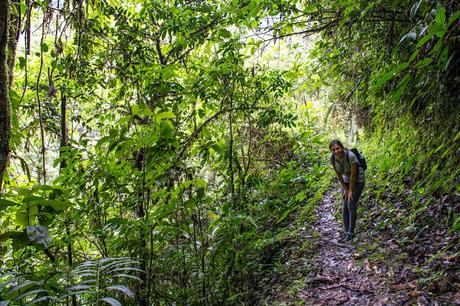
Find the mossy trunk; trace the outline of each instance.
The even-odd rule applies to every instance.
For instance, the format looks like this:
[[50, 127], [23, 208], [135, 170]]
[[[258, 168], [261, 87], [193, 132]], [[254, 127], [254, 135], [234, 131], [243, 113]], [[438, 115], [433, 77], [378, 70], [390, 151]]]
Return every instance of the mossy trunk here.
[[9, 1], [3, 0], [0, 3], [0, 193], [2, 189], [3, 177], [7, 166], [10, 149], [9, 147], [9, 143], [11, 127], [11, 109], [9, 95], [9, 80], [8, 57], [8, 50], [9, 22]]

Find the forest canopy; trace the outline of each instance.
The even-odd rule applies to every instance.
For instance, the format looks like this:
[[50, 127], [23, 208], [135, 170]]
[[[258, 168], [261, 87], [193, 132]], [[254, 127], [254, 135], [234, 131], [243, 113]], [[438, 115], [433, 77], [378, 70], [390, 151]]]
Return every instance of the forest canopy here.
[[233, 304], [255, 303], [267, 274], [274, 273], [283, 246], [291, 238], [288, 226], [311, 227], [315, 221], [315, 208], [332, 181], [328, 145], [332, 138], [342, 137], [350, 146], [359, 145], [370, 161], [368, 197], [390, 209], [398, 195], [410, 210], [400, 223], [417, 228], [433, 222], [431, 207], [437, 207], [450, 232], [457, 233], [460, 228], [459, 205], [444, 207], [439, 199], [456, 198], [460, 194], [458, 145], [460, 138], [458, 97], [460, 81], [459, 27], [460, 5], [457, 1], [359, 1], [351, 0], [331, 1], [253, 0], [249, 1], [131, 0], [3, 0], [0, 5], [0, 211], [0, 305], [70, 305]]

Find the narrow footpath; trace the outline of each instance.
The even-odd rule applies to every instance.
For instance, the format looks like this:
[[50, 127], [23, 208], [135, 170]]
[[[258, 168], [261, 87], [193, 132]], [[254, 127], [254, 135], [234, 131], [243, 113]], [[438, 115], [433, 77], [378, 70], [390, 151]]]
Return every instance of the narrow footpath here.
[[[318, 255], [315, 261], [315, 274], [306, 286], [297, 293], [297, 299], [307, 305], [400, 305], [405, 303], [409, 298], [390, 289], [388, 278], [392, 278], [391, 272], [371, 264], [366, 259], [359, 261], [359, 254], [355, 252], [355, 241], [342, 244], [337, 242], [341, 227], [332, 214], [339, 204], [334, 198], [335, 191], [327, 191], [324, 196], [322, 204], [317, 208], [318, 220], [315, 230], [320, 234]], [[359, 232], [356, 239], [360, 239]]]

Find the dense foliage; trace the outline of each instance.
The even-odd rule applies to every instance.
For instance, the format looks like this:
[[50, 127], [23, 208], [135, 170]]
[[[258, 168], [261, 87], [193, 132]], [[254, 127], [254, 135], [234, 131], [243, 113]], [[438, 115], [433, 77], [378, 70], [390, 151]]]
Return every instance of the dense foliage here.
[[[282, 255], [282, 246], [290, 237], [286, 225], [312, 226], [316, 207], [333, 174], [327, 171], [327, 141], [332, 134], [348, 138], [350, 144], [365, 139], [363, 147], [370, 161], [368, 196], [386, 207], [397, 196], [403, 196], [413, 211], [401, 222], [414, 225], [409, 231], [425, 224], [428, 209], [441, 196], [459, 193], [458, 119], [459, 47], [459, 3], [452, 2], [375, 0], [371, 1], [171, 1], [149, 0], [42, 1], [10, 0], [6, 16], [1, 17], [0, 30], [10, 31], [8, 41], [2, 38], [1, 66], [8, 74], [0, 85], [10, 92], [0, 98], [8, 124], [1, 128], [0, 157], [8, 161], [0, 200], [1, 254], [1, 298], [7, 306], [39, 303], [132, 305], [246, 303], [252, 300], [266, 274], [274, 272]], [[447, 222], [452, 231], [460, 229], [459, 206], [449, 209]], [[313, 39], [301, 37], [315, 34]]]

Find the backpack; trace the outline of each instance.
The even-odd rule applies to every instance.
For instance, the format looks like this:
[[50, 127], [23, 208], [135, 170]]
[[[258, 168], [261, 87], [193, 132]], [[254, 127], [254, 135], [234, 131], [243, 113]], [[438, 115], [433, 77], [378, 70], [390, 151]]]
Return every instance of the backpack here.
[[[354, 153], [354, 154], [357, 158], [359, 163], [358, 166], [362, 168], [365, 171], [367, 168], [367, 164], [365, 158], [355, 147], [348, 151], [350, 151]], [[333, 154], [332, 154], [331, 158], [331, 162], [334, 167], [335, 165], [335, 158]], [[347, 153], [345, 153], [346, 158], [348, 163], [350, 164], [349, 157]]]

